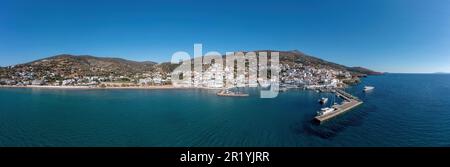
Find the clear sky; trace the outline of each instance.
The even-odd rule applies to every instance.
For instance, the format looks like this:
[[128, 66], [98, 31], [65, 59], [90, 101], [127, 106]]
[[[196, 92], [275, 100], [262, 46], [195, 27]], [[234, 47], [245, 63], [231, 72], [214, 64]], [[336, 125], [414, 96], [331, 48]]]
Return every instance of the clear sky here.
[[172, 53], [182, 50], [192, 52], [194, 43], [202, 43], [204, 51], [217, 51], [221, 52], [264, 49], [291, 50], [297, 49], [311, 55], [349, 66], [364, 66], [378, 71], [393, 72], [450, 72], [450, 0], [330, 0], [286, 1], [282, 0], [262, 1], [199, 1], [179, 0], [144, 1], [126, 0], [120, 1], [106, 0], [0, 0], [0, 66], [6, 66], [64, 53], [73, 54], [87, 54], [96, 56], [119, 57], [138, 61], [151, 60], [159, 62], [170, 60]]

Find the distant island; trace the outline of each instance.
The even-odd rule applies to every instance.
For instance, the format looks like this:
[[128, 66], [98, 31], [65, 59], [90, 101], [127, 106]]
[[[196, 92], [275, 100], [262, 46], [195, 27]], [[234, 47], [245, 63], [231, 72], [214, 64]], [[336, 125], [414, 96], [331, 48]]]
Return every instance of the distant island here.
[[[167, 62], [161, 63], [157, 63], [150, 61], [139, 62], [118, 58], [112, 58], [98, 57], [86, 55], [75, 55], [63, 54], [42, 59], [22, 64], [6, 67], [0, 67], [0, 85], [10, 87], [54, 87], [77, 88], [170, 88], [171, 84], [171, 72], [180, 65]], [[326, 61], [303, 53], [296, 50], [294, 51], [279, 51], [281, 71], [280, 76], [281, 84], [292, 87], [304, 87], [308, 88], [329, 87], [342, 87], [360, 82], [360, 78], [369, 75], [378, 75], [383, 74], [361, 67], [350, 67]], [[217, 86], [205, 81], [200, 81], [202, 84], [195, 87], [208, 88], [217, 88]], [[211, 67], [204, 70], [206, 71], [211, 70]], [[257, 53], [261, 51], [253, 51]]]

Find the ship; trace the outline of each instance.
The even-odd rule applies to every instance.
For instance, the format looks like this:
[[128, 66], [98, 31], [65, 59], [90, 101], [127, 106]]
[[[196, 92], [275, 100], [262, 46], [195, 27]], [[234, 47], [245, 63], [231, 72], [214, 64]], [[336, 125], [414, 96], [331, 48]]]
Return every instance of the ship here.
[[373, 90], [375, 88], [372, 86], [365, 86], [363, 91], [366, 92]]
[[326, 108], [321, 108], [321, 110], [317, 112], [317, 116], [321, 116], [329, 114], [334, 112], [336, 109], [332, 107], [324, 107]]
[[220, 96], [235, 97], [244, 97], [249, 96], [249, 94], [237, 92], [229, 91], [231, 90], [225, 89], [227, 90], [222, 90], [216, 94], [218, 95], [216, 96]]
[[327, 103], [328, 99], [329, 98], [322, 97], [322, 98], [318, 100], [320, 104], [324, 104]]
[[289, 89], [285, 87], [282, 87], [278, 89], [280, 90], [278, 91], [283, 92], [285, 92]]

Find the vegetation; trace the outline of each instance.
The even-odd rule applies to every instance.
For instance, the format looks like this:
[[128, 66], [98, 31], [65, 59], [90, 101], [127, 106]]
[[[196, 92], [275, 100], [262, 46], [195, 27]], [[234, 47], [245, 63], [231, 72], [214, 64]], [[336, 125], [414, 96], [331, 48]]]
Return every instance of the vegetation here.
[[[87, 84], [105, 82], [113, 82], [136, 83], [141, 79], [150, 79], [159, 78], [158, 81], [164, 79], [163, 83], [170, 83], [170, 79], [165, 80], [170, 76], [171, 72], [179, 66], [179, 64], [173, 64], [166, 62], [158, 64], [151, 61], [140, 62], [127, 60], [119, 58], [97, 57], [86, 55], [77, 56], [73, 55], [64, 54], [38, 60], [31, 62], [10, 67], [0, 67], [0, 77], [4, 82], [29, 84], [32, 80], [43, 80], [47, 83], [60, 83], [64, 85], [69, 84], [83, 83]], [[279, 52], [280, 60], [280, 64], [291, 66], [306, 66], [321, 69], [326, 69], [346, 72], [350, 73], [352, 77], [346, 76], [341, 78], [348, 78], [343, 82], [350, 83], [355, 83], [359, 82], [359, 78], [368, 75], [375, 75], [380, 73], [361, 67], [348, 67], [338, 64], [326, 61], [303, 53], [299, 51], [283, 51], [262, 50], [254, 52], [259, 56], [259, 52], [268, 52], [268, 62], [270, 65], [270, 52]], [[203, 68], [210, 68], [208, 64]], [[245, 64], [248, 66], [249, 64], [246, 60]], [[270, 77], [270, 68], [268, 74]], [[225, 55], [223, 60], [225, 62]]]

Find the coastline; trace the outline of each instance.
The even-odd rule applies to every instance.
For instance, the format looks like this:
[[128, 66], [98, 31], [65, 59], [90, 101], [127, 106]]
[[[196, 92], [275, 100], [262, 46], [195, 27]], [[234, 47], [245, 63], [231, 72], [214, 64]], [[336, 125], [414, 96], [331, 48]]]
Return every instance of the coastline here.
[[[43, 86], [35, 85], [20, 86], [10, 85], [0, 85], [0, 88], [28, 88], [35, 89], [33, 88], [40, 89], [90, 89], [94, 90], [95, 89], [99, 90], [104, 89], [146, 89], [150, 90], [155, 89], [195, 89], [216, 90], [222, 90], [225, 88], [221, 88], [201, 87], [175, 87], [172, 85], [149, 86], [134, 86], [122, 87], [124, 86], [114, 87], [108, 86], [108, 87], [88, 86], [61, 86], [41, 85]], [[319, 90], [323, 90], [319, 88], [309, 88], [309, 90]], [[300, 89], [298, 88], [290, 88], [293, 89]], [[340, 88], [344, 88], [346, 87], [342, 87]]]
[[99, 89], [97, 90], [104, 89], [192, 89], [188, 87], [175, 87], [171, 85], [153, 86], [142, 86], [122, 87], [102, 87], [82, 86], [52, 86], [46, 85], [40, 86], [36, 85], [20, 86], [16, 86], [0, 85], [0, 88], [26, 88], [49, 89]]

